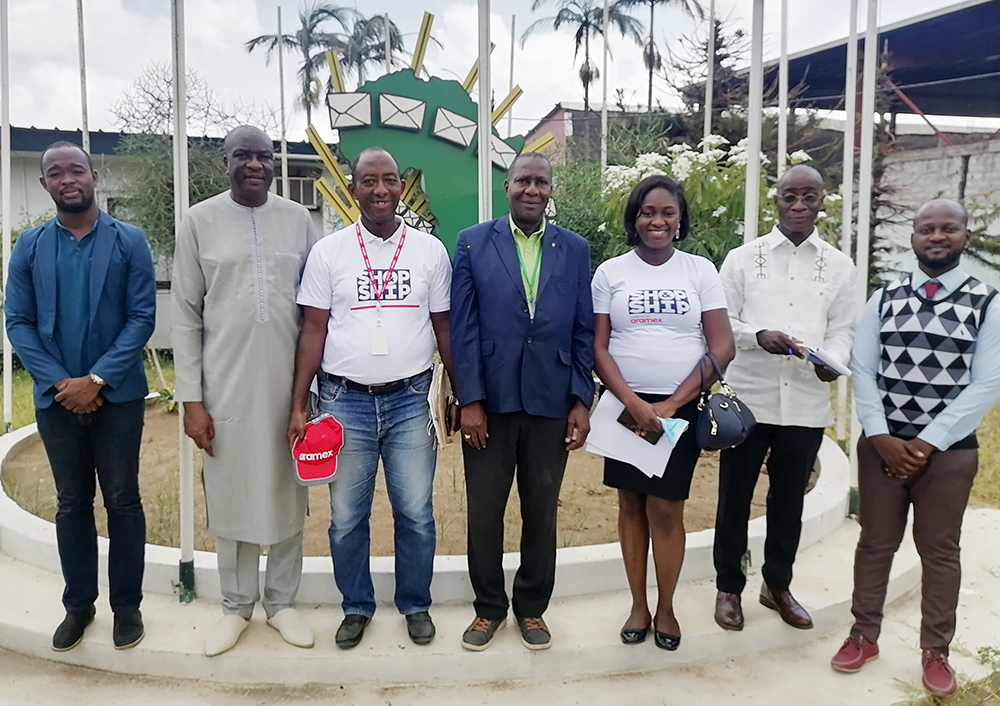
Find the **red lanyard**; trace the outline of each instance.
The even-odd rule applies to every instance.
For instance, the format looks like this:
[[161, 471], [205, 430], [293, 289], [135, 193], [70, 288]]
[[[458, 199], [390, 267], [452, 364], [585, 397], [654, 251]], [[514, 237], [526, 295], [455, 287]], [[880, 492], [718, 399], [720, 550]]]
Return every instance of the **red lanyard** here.
[[376, 300], [376, 309], [380, 318], [380, 313], [381, 297], [392, 278], [396, 264], [401, 252], [406, 236], [406, 226], [404, 222], [400, 239], [388, 270], [385, 275], [381, 289], [377, 288], [374, 273], [367, 252], [362, 235], [360, 223], [356, 223], [356, 231], [361, 251], [367, 270], [373, 294]]

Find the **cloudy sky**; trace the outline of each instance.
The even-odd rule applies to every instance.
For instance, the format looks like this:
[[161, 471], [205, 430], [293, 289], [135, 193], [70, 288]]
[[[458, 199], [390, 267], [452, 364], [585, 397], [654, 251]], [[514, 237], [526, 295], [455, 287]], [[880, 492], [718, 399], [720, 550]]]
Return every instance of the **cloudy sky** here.
[[[16, 0], [10, 3], [11, 119], [13, 126], [79, 129], [80, 115], [75, 0]], [[299, 2], [267, 0], [187, 0], [187, 67], [201, 75], [225, 102], [268, 103], [277, 110], [279, 77], [276, 65], [266, 66], [262, 53], [246, 54], [242, 44], [253, 36], [276, 31], [276, 8], [281, 4], [285, 33], [295, 31]], [[150, 63], [170, 63], [170, 0], [84, 0], [87, 53], [90, 129], [117, 129], [110, 107]], [[432, 33], [444, 46], [428, 48], [425, 63], [433, 75], [463, 79], [476, 55], [477, 8], [474, 0], [334, 0], [334, 4], [353, 5], [367, 15], [388, 13], [406, 35], [407, 48], [413, 47], [423, 10], [436, 14]], [[583, 101], [570, 32], [538, 34], [516, 50], [514, 79], [526, 92], [514, 108], [514, 133], [524, 133], [558, 101]], [[789, 50], [795, 52], [847, 36], [849, 0], [790, 0], [789, 5]], [[518, 37], [532, 21], [554, 14], [554, 0], [532, 13], [530, 0], [493, 0], [492, 31], [494, 44], [492, 78], [498, 99], [507, 94], [512, 14]], [[647, 82], [639, 49], [614, 38], [611, 43], [613, 60], [609, 68], [609, 94], [624, 88], [628, 103], [644, 102]], [[672, 9], [657, 9], [656, 36], [661, 48], [706, 27]], [[881, 0], [880, 24], [888, 24], [956, 3], [949, 0]], [[752, 0], [717, 0], [717, 12], [734, 26], [748, 28]], [[778, 55], [780, 1], [768, 0], [765, 21], [765, 58]], [[305, 116], [301, 110], [289, 110], [288, 139], [304, 140]], [[292, 54], [286, 58], [287, 101], [291, 106], [297, 65]], [[654, 90], [654, 99], [671, 106], [677, 102], [660, 80]], [[322, 134], [330, 135], [328, 119], [322, 114], [313, 119]], [[592, 98], [599, 102], [600, 82], [592, 86]], [[861, 0], [861, 26], [865, 20], [865, 0]], [[599, 66], [600, 41], [593, 48]]]

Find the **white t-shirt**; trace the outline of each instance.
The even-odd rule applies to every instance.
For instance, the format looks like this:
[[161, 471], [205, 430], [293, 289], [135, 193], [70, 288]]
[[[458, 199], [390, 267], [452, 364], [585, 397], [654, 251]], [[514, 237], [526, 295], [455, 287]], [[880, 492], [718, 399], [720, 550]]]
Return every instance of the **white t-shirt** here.
[[658, 266], [648, 264], [633, 251], [606, 261], [598, 267], [591, 284], [595, 314], [609, 314], [611, 321], [609, 351], [625, 380], [634, 391], [653, 394], [672, 394], [698, 363], [706, 349], [701, 323], [702, 312], [726, 308], [726, 299], [719, 275], [712, 263], [705, 258], [677, 250], [667, 262]]
[[[322, 238], [310, 251], [297, 296], [297, 304], [331, 311], [321, 367], [323, 371], [366, 385], [385, 383], [420, 373], [432, 366], [435, 343], [430, 314], [450, 311], [451, 265], [445, 245], [434, 236], [409, 227], [392, 276], [381, 295], [381, 323], [388, 335], [388, 355], [372, 355], [371, 330], [377, 323], [376, 300], [356, 232], [357, 223]], [[392, 237], [383, 240], [360, 226], [377, 287], [381, 287], [400, 242], [403, 227], [401, 223]]]

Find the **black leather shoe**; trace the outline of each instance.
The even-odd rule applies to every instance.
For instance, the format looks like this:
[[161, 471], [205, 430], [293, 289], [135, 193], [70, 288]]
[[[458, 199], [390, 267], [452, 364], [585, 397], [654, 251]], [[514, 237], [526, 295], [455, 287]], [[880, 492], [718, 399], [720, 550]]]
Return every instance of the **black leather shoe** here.
[[358, 645], [363, 637], [365, 629], [371, 620], [371, 617], [357, 614], [348, 614], [344, 619], [338, 629], [336, 635], [336, 643], [339, 648], [344, 649], [349, 649]]
[[113, 637], [115, 649], [120, 650], [131, 648], [138, 644], [144, 638], [144, 628], [141, 613], [138, 609], [133, 611], [125, 611], [114, 614]]
[[621, 640], [623, 644], [638, 644], [644, 642], [647, 636], [650, 625], [640, 629], [631, 629], [623, 628], [620, 633]]
[[55, 631], [52, 641], [52, 649], [59, 652], [68, 651], [77, 645], [82, 639], [86, 628], [93, 620], [96, 614], [95, 606], [91, 606], [87, 611], [67, 612], [65, 618]]
[[658, 631], [654, 631], [654, 640], [657, 647], [669, 651], [674, 651], [678, 649], [681, 641], [681, 636], [674, 636]]
[[435, 635], [436, 631], [430, 615], [427, 611], [405, 615], [409, 637], [416, 645], [425, 645], [431, 642]]

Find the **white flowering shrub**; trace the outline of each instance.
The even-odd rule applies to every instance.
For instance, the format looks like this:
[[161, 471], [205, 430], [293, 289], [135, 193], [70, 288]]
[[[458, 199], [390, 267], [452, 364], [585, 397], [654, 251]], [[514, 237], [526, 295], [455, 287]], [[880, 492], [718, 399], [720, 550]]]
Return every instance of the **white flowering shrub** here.
[[[747, 159], [745, 139], [733, 146], [723, 137], [711, 134], [699, 146], [708, 150], [696, 151], [684, 143], [672, 144], [664, 154], [644, 154], [637, 157], [633, 165], [609, 166], [605, 173], [604, 185], [606, 233], [620, 242], [619, 252], [625, 252], [625, 233], [622, 219], [626, 202], [633, 187], [644, 178], [654, 175], [665, 175], [679, 182], [684, 186], [691, 222], [691, 234], [680, 246], [684, 250], [707, 257], [719, 265], [730, 249], [742, 243], [742, 226]], [[768, 185], [765, 170], [768, 161], [762, 155], [759, 227], [761, 232], [769, 232], [775, 221], [774, 205], [767, 193]]]

